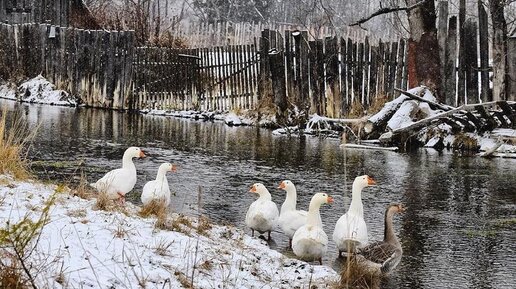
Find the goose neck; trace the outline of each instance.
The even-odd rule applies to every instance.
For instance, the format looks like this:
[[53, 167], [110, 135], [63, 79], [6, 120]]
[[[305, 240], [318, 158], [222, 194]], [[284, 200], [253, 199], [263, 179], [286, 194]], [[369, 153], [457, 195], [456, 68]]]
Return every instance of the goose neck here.
[[353, 184], [352, 193], [352, 198], [350, 206], [349, 211], [357, 215], [363, 216], [363, 207], [361, 195], [362, 189], [361, 187], [355, 184]]
[[135, 166], [132, 160], [132, 157], [129, 155], [124, 154], [122, 162], [122, 168], [126, 169], [130, 169], [134, 168], [135, 170]]
[[390, 210], [387, 210], [385, 214], [384, 229], [384, 242], [390, 243], [391, 244], [398, 245], [399, 243], [395, 234], [393, 226], [393, 218], [394, 212]]
[[263, 200], [272, 201], [272, 199], [271, 194], [267, 191], [266, 190], [259, 193], [259, 199]]
[[309, 209], [307, 219], [307, 225], [312, 226], [321, 226], [320, 209], [321, 203], [311, 202], [309, 206]]
[[290, 188], [285, 191], [287, 192], [286, 197], [281, 209], [283, 211], [281, 212], [290, 211], [296, 210], [297, 196], [296, 189], [294, 188]]

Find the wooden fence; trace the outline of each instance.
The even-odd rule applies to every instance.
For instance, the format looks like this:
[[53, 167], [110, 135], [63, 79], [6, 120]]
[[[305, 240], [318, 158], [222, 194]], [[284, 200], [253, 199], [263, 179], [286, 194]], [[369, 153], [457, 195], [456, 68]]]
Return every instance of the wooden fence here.
[[137, 108], [152, 108], [181, 110], [186, 109], [194, 109], [198, 108], [199, 99], [196, 97], [198, 93], [199, 81], [198, 61], [197, 50], [187, 49], [176, 49], [153, 47], [136, 47], [133, 65], [134, 80], [133, 89]]
[[208, 110], [231, 110], [246, 109], [274, 103], [283, 111], [291, 104], [295, 104], [300, 109], [332, 117], [342, 117], [347, 114], [353, 102], [360, 102], [365, 109], [379, 97], [383, 98], [395, 95], [394, 87], [407, 88], [406, 54], [405, 41], [384, 43], [380, 41], [378, 45], [370, 45], [366, 36], [364, 43], [348, 39], [333, 37], [311, 40], [307, 31], [286, 31], [283, 35], [276, 31], [264, 30], [259, 41], [259, 45], [237, 45], [194, 50], [201, 59], [199, 68], [201, 85], [199, 107]]
[[27, 77], [32, 77], [41, 74], [60, 89], [66, 90], [75, 96], [80, 97], [83, 103], [90, 106], [120, 109], [131, 109], [132, 83], [132, 66], [134, 51], [134, 33], [130, 31], [95, 31], [61, 27], [44, 24], [28, 24], [16, 25], [0, 24], [0, 77], [5, 79]]
[[53, 0], [0, 0], [0, 22], [6, 22], [10, 24], [37, 23], [43, 23], [55, 25], [63, 27], [67, 27], [69, 23], [69, 17], [71, 10], [71, 0], [63, 0], [59, 1]]
[[[478, 1], [478, 22], [476, 17], [467, 17], [466, 10], [460, 10], [459, 15], [448, 18], [448, 1], [440, 1], [438, 5], [438, 35], [440, 50], [442, 82], [443, 92], [446, 98], [446, 103], [453, 106], [498, 100], [493, 98], [490, 77], [492, 70], [489, 61], [492, 54], [489, 50], [489, 33], [488, 16], [482, 1]], [[516, 100], [516, 38], [508, 37], [508, 77], [506, 87], [500, 89], [505, 91], [506, 100]]]

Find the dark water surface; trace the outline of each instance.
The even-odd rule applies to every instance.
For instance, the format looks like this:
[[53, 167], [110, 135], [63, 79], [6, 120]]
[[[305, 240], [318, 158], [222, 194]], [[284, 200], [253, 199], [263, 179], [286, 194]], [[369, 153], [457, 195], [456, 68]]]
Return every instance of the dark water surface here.
[[[136, 187], [127, 197], [135, 203], [139, 203], [139, 192], [146, 181], [154, 179], [158, 166], [167, 160], [180, 166], [177, 173], [168, 175], [171, 190], [177, 194], [171, 198], [174, 210], [191, 214], [197, 211], [198, 187], [202, 185], [202, 212], [214, 220], [244, 228], [244, 219], [247, 208], [256, 198], [248, 191], [251, 184], [261, 182], [267, 186], [279, 208], [286, 193], [276, 189], [282, 179], [291, 179], [298, 187], [298, 207], [306, 210], [313, 192], [325, 192], [334, 196], [335, 204], [322, 208], [323, 223], [330, 239], [336, 220], [346, 211], [350, 201], [351, 184], [355, 176], [367, 173], [377, 180], [378, 186], [366, 188], [363, 193], [364, 212], [371, 240], [381, 239], [383, 235], [383, 214], [387, 205], [394, 202], [403, 202], [409, 208], [405, 214], [395, 217], [395, 230], [401, 240], [404, 252], [403, 259], [387, 284], [387, 288], [516, 288], [516, 160], [463, 157], [427, 149], [408, 154], [378, 151], [355, 150], [339, 151], [337, 140], [310, 138], [302, 139], [271, 135], [271, 131], [252, 127], [233, 128], [217, 123], [130, 114], [94, 109], [78, 109], [33, 105], [22, 105], [0, 99], [2, 107], [19, 111], [32, 127], [41, 124], [30, 155], [35, 162], [34, 168], [41, 179], [72, 181], [83, 171], [90, 181], [95, 181], [107, 171], [121, 166], [121, 157], [127, 146], [141, 146], [149, 156], [143, 160], [135, 160], [139, 179]], [[280, 232], [274, 232], [271, 247], [284, 252], [288, 241]], [[323, 263], [337, 267], [335, 247], [330, 240], [330, 250]], [[500, 226], [501, 220], [512, 219], [512, 223]]]

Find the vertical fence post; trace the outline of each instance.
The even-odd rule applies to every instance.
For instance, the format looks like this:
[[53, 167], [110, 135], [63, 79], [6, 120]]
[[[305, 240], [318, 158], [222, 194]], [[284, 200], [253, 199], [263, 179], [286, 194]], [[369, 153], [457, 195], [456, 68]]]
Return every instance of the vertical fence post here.
[[[439, 51], [441, 72], [441, 93], [445, 93], [446, 80], [444, 76], [445, 76], [446, 57], [445, 53], [446, 49], [446, 43], [448, 27], [447, 28], [448, 22], [448, 1], [439, 1], [438, 6], [438, 27], [437, 34], [439, 47]], [[446, 95], [441, 99], [445, 99]]]
[[457, 71], [456, 67], [457, 49], [457, 16], [452, 16], [449, 20], [447, 40], [446, 39], [445, 58], [445, 65], [444, 74], [445, 84], [444, 88], [445, 98], [446, 103], [453, 106], [456, 106], [456, 78]]
[[464, 45], [468, 48], [464, 52], [464, 66], [466, 70], [466, 100], [468, 104], [478, 103], [478, 71], [477, 36], [477, 29], [476, 24], [471, 18], [466, 21], [465, 26], [465, 32]]
[[483, 6], [482, 1], [479, 0], [477, 6], [478, 4], [479, 24], [479, 43], [480, 65], [480, 81], [481, 85], [480, 92], [480, 99], [484, 102], [492, 100], [492, 94], [489, 93], [489, 74], [488, 70], [489, 62], [489, 52], [488, 25], [488, 17], [486, 12]]

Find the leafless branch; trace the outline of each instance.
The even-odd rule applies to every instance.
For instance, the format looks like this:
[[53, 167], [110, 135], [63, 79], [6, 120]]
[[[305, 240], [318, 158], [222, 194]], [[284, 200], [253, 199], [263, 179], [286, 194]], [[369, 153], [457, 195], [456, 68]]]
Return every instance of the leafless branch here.
[[349, 25], [350, 26], [355, 26], [360, 25], [364, 23], [377, 16], [394, 12], [401, 11], [408, 11], [413, 9], [425, 3], [428, 0], [422, 0], [422, 1], [407, 7], [391, 7], [381, 8], [367, 17], [361, 19]]

